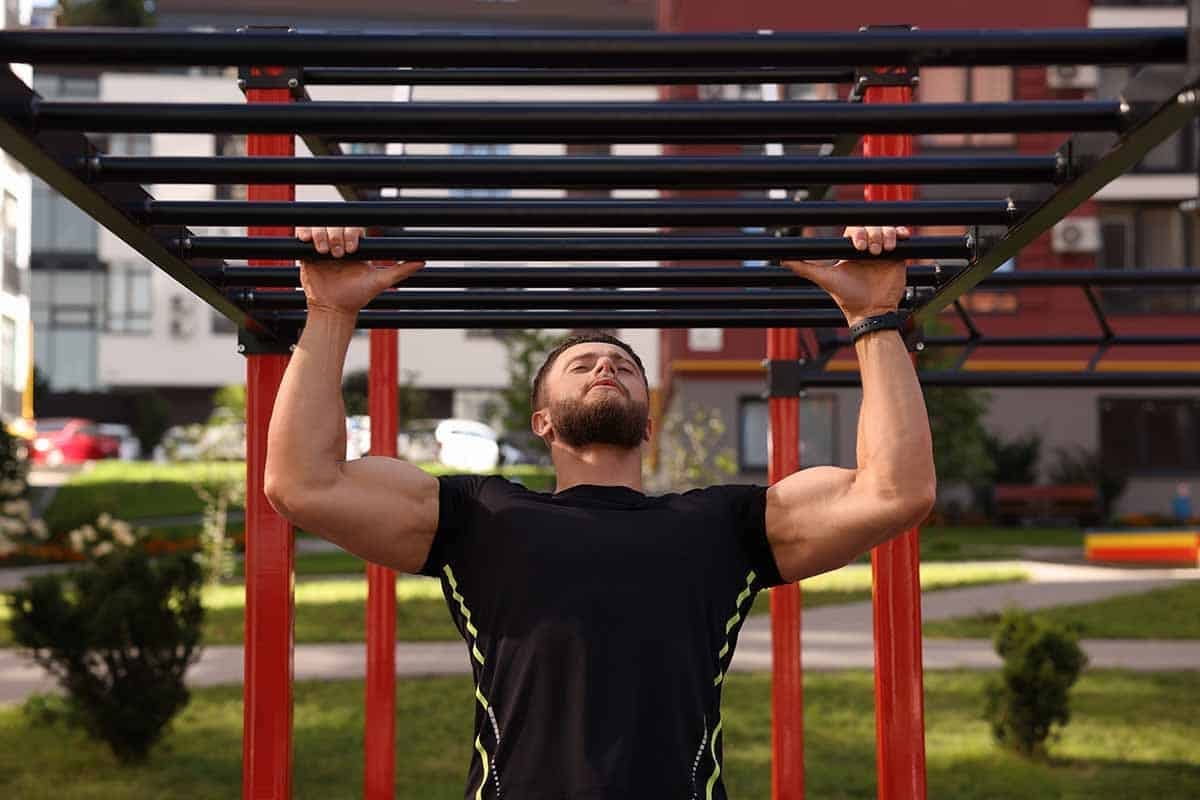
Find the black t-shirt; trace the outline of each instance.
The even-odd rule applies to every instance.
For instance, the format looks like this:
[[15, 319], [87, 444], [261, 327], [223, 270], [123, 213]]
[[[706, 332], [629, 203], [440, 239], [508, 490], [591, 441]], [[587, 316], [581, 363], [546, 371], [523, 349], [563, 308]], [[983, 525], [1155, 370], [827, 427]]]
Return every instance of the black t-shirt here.
[[723, 485], [679, 494], [650, 497], [628, 487], [580, 485], [555, 494], [533, 492], [499, 477], [467, 475], [440, 477], [440, 525], [422, 574], [439, 577], [454, 621], [466, 641], [476, 685], [474, 752], [465, 797], [523, 800], [723, 799], [720, 696], [739, 631], [758, 590], [782, 583], [765, 534], [765, 487]]

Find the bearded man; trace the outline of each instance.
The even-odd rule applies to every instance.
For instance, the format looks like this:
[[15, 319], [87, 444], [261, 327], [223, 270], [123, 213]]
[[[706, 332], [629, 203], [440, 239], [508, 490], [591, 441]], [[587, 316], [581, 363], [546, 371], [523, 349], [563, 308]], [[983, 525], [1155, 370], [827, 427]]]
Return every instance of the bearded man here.
[[[894, 261], [785, 262], [785, 266], [827, 290], [847, 317], [864, 385], [855, 468], [820, 466], [800, 470], [771, 486], [726, 485], [656, 496], [643, 493], [642, 448], [651, 438], [647, 378], [640, 359], [626, 343], [605, 334], [567, 339], [550, 354], [534, 380], [532, 430], [550, 449], [556, 476], [554, 493], [535, 492], [497, 476], [459, 475], [436, 478], [401, 460], [374, 456], [345, 462], [341, 374], [358, 311], [379, 293], [421, 268], [424, 262], [376, 263], [342, 259], [357, 249], [361, 228], [298, 228], [296, 236], [338, 260], [300, 267], [308, 308], [307, 323], [282, 381], [270, 425], [266, 466], [266, 496], [282, 516], [371, 562], [440, 579], [451, 615], [466, 642], [475, 682], [474, 750], [464, 796], [521, 800], [597, 800], [723, 797], [721, 691], [741, 625], [760, 590], [834, 569], [923, 520], [936, 492], [931, 437], [922, 394], [895, 315], [905, 284], [905, 265]], [[847, 228], [856, 249], [880, 255], [909, 234], [903, 227]]]

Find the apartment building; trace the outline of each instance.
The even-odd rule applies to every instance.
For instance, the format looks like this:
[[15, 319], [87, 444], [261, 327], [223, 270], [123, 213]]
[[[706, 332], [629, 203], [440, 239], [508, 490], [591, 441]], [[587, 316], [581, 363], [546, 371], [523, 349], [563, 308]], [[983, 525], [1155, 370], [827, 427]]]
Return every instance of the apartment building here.
[[[1130, 480], [1117, 512], [1166, 512], [1179, 482], [1200, 490], [1200, 395], [1195, 391], [1145, 388], [1130, 390], [993, 390], [986, 427], [1007, 439], [1035, 431], [1043, 437], [1043, 469], [1059, 446], [1083, 447], [1129, 470]], [[1001, 269], [1195, 269], [1200, 256], [1200, 230], [1193, 214], [1180, 209], [1180, 202], [1197, 197], [1196, 130], [1194, 125], [1153, 151], [1130, 173], [1121, 177]], [[660, 5], [659, 30], [692, 33], [765, 29], [793, 31], [853, 30], [867, 24], [912, 24], [924, 29], [1185, 26], [1185, 2], [1017, 1], [1002, 4], [946, 3], [935, 0], [912, 0], [900, 5], [872, 0], [851, 4], [800, 5], [768, 0], [719, 7], [699, 0], [674, 0]], [[764, 397], [765, 332], [760, 330], [662, 331], [662, 390], [669, 408], [708, 407], [719, 409], [729, 430], [720, 446], [736, 450], [742, 480], [766, 480], [767, 406]], [[1112, 97], [1130, 76], [1128, 67], [1078, 68], [1067, 65], [1055, 68], [986, 67], [922, 69], [919, 100], [949, 102]], [[1050, 332], [1098, 334], [1087, 300], [1078, 289], [975, 292], [966, 302], [981, 329], [996, 336]], [[859, 390], [813, 391], [801, 400], [801, 464], [854, 465]], [[1117, 331], [1200, 331], [1200, 298], [1195, 291], [1145, 291], [1106, 291], [1101, 299]], [[957, 134], [918, 136], [914, 146], [920, 154], [1043, 154], [1055, 151], [1064, 135]], [[1036, 351], [994, 348], [977, 353], [972, 363], [1011, 369], [1082, 369], [1091, 355], [1090, 349], [1040, 348]], [[1129, 348], [1107, 356], [1132, 369], [1188, 363], [1200, 369], [1200, 353], [1194, 348]], [[1005, 186], [920, 186], [919, 199], [992, 199], [1006, 195]], [[838, 199], [862, 199], [861, 187], [842, 187]], [[945, 227], [922, 232], [951, 234], [964, 230]]]
[[[4, 152], [0, 157], [0, 422], [8, 424], [29, 414], [25, 402], [30, 363], [29, 357], [31, 334], [29, 286], [31, 203], [31, 178], [23, 166]], [[6, 0], [0, 19], [0, 27], [15, 28], [28, 26], [32, 10], [32, 0]], [[18, 78], [30, 83], [33, 71], [26, 65], [14, 65]]]
[[[170, 399], [175, 422], [205, 417], [215, 387], [244, 380], [244, 361], [235, 351], [236, 333], [229, 322], [41, 182], [35, 181], [33, 292], [37, 330], [37, 365], [53, 390], [38, 414], [85, 413], [125, 421], [133, 411], [132, 397], [151, 388]], [[505, 29], [544, 30], [616, 28], [645, 29], [653, 24], [653, 10], [647, 3], [483, 4], [403, 3], [386, 7], [371, 2], [340, 4], [336, 17], [324, 3], [192, 3], [167, 0], [157, 3], [158, 27], [231, 29], [241, 25], [290, 24], [301, 30], [361, 30], [396, 32], [423, 30], [471, 31]], [[507, 382], [507, 354], [495, 331], [402, 331], [399, 356], [402, 379], [427, 393], [429, 416], [482, 417], [484, 404]], [[236, 84], [235, 68], [141, 71], [37, 70], [34, 88], [46, 98], [115, 101], [167, 98], [180, 102], [244, 102]], [[654, 87], [415, 87], [313, 87], [309, 90], [315, 100], [475, 101], [492, 99], [550, 101], [572, 99], [607, 101], [655, 100]], [[166, 134], [113, 134], [93, 137], [100, 149], [116, 154], [165, 156], [245, 153], [243, 136]], [[578, 151], [558, 145], [365, 145], [353, 147], [356, 153], [562, 155]], [[562, 190], [403, 189], [398, 197], [476, 197], [551, 198], [565, 196]], [[244, 199], [244, 186], [154, 185], [146, 189], [160, 199]], [[656, 330], [618, 331], [639, 351], [656, 383], [658, 338]], [[367, 368], [369, 336], [361, 330], [350, 347], [347, 371]], [[337, 200], [333, 187], [298, 186], [296, 200]], [[656, 146], [614, 146], [615, 155], [656, 155]], [[195, 228], [201, 234], [244, 235], [244, 229]], [[617, 190], [611, 197], [653, 197], [656, 192]], [[297, 137], [296, 155], [309, 154]], [[430, 265], [455, 266], [463, 262], [439, 261]]]

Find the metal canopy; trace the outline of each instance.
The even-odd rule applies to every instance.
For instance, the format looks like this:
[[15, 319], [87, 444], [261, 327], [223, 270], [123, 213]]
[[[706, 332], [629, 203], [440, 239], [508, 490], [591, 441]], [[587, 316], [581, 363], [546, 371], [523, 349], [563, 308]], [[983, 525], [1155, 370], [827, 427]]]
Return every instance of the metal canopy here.
[[[188, 226], [359, 225], [387, 233], [362, 240], [362, 258], [547, 262], [546, 267], [429, 267], [379, 299], [359, 318], [362, 327], [778, 326], [839, 327], [840, 317], [828, 296], [776, 265], [789, 258], [861, 257], [843, 239], [788, 237], [808, 225], [955, 224], [1005, 231], [996, 236], [918, 237], [902, 243], [895, 255], [942, 264], [912, 267], [905, 305], [923, 323], [975, 287], [1130, 285], [1123, 277], [1100, 273], [992, 275], [997, 267], [1194, 117], [1196, 75], [1187, 68], [1187, 30], [911, 31], [882, 28], [843, 34], [743, 34], [351, 35], [262, 30], [210, 33], [135, 30], [0, 31], [0, 44], [12, 61], [40, 64], [239, 64], [242, 89], [278, 88], [297, 102], [248, 104], [44, 102], [7, 70], [0, 74], [0, 145], [197, 296], [264, 340], [292, 341], [305, 318], [296, 267], [241, 267], [233, 260], [325, 258], [294, 238], [199, 236]], [[1120, 97], [1095, 100], [901, 105], [858, 103], [875, 66], [957, 65], [1150, 64]], [[843, 102], [489, 103], [317, 102], [306, 92], [308, 85], [528, 85], [750, 83], [850, 83]], [[818, 155], [617, 157], [358, 156], [345, 154], [343, 141], [762, 143], [825, 143]], [[126, 157], [97, 152], [84, 133], [108, 131], [297, 133], [315, 157]], [[875, 158], [853, 157], [860, 133], [1069, 131], [1075, 134], [1055, 153], [1016, 156]], [[630, 200], [418, 199], [396, 197], [398, 188], [787, 189], [791, 200], [693, 199]], [[163, 201], [148, 195], [141, 183], [334, 184], [345, 203]], [[1007, 196], [967, 201], [860, 203], [822, 201], [830, 186], [857, 183], [1002, 184], [1014, 187]], [[777, 266], [755, 269], [695, 265], [665, 268], [564, 265], [568, 262], [737, 260], [766, 259]], [[1059, 342], [1110, 347], [1132, 343], [1113, 336], [1103, 320], [1099, 337], [1057, 337]], [[1193, 274], [1142, 273], [1132, 285], [1193, 283]], [[955, 344], [972, 350], [987, 344], [975, 331]], [[766, 235], [711, 233], [731, 229], [765, 229]], [[1158, 337], [1143, 342], [1191, 344], [1182, 338]], [[251, 65], [283, 64], [277, 75]]]

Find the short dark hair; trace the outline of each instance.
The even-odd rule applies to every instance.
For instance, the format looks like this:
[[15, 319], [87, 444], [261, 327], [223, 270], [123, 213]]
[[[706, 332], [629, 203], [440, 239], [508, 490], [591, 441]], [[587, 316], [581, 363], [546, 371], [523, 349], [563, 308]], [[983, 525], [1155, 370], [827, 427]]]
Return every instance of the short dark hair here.
[[596, 342], [618, 346], [628, 353], [639, 369], [648, 388], [648, 380], [644, 366], [641, 360], [629, 344], [611, 335], [602, 333], [575, 335], [566, 338], [555, 347], [547, 356], [546, 360], [536, 373], [531, 390], [531, 406], [535, 411], [540, 406], [538, 402], [546, 376], [561, 353], [567, 349], [579, 344]]

